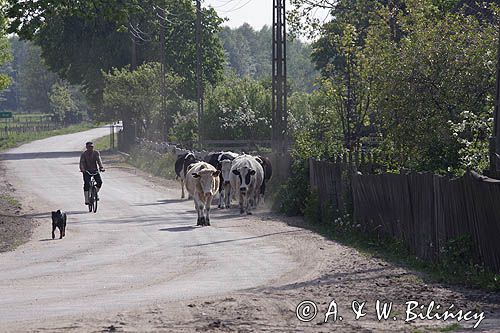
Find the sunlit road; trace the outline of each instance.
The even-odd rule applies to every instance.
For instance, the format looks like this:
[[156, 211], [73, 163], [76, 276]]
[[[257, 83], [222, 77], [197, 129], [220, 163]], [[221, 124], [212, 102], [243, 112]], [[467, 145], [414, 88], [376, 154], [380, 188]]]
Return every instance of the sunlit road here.
[[[55, 316], [68, 316], [133, 308], [156, 301], [186, 299], [193, 297], [220, 294], [233, 290], [260, 285], [295, 268], [297, 264], [280, 249], [244, 233], [236, 228], [219, 228], [214, 218], [212, 227], [196, 228], [192, 201], [179, 201], [179, 189], [168, 189], [154, 184], [119, 168], [109, 167], [103, 176], [104, 184], [97, 214], [88, 213], [83, 203], [82, 176], [78, 169], [79, 156], [87, 140], [108, 134], [109, 128], [100, 128], [81, 133], [61, 136], [33, 142], [1, 154], [8, 178], [17, 190], [16, 195], [25, 207], [33, 207], [35, 217], [43, 223], [35, 232], [31, 241], [12, 252], [0, 254], [0, 332], [3, 326], [11, 328], [22, 321], [43, 321]], [[59, 209], [68, 212], [67, 236], [62, 240], [50, 240], [51, 228], [50, 211]]]

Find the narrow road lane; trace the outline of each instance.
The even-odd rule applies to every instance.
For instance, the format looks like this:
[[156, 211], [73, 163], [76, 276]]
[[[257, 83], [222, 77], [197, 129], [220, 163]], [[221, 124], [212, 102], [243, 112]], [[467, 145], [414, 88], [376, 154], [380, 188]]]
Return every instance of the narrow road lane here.
[[[1, 154], [8, 178], [17, 190], [17, 194], [24, 206], [33, 208], [33, 215], [43, 223], [36, 231], [31, 241], [12, 252], [0, 254], [0, 325], [20, 321], [34, 321], [47, 320], [51, 317], [113, 311], [132, 308], [158, 301], [184, 299], [221, 294], [229, 291], [257, 286], [296, 268], [297, 263], [281, 249], [234, 228], [218, 228], [215, 218], [213, 227], [195, 228], [195, 214], [192, 201], [180, 201], [178, 192], [152, 183], [118, 168], [108, 168], [104, 175], [98, 214], [88, 213], [83, 203], [82, 176], [78, 169], [79, 156], [87, 140], [106, 135], [109, 131], [106, 127], [85, 132], [55, 137], [30, 143]], [[50, 240], [51, 226], [50, 211], [59, 209], [68, 212], [67, 236], [62, 240]]]

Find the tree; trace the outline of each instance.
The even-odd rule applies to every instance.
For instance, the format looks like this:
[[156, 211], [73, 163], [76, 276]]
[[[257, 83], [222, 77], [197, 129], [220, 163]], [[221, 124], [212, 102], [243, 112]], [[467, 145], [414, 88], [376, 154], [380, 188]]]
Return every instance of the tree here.
[[[247, 24], [243, 24], [240, 28], [232, 29], [226, 26], [219, 35], [224, 47], [226, 58], [226, 71], [235, 73], [241, 77], [247, 76], [257, 80], [266, 79], [270, 79], [272, 70], [272, 31], [268, 26], [264, 26], [261, 30], [256, 31]], [[291, 91], [306, 91], [311, 92], [314, 88], [314, 82], [318, 73], [314, 68], [311, 58], [312, 49], [311, 45], [304, 43], [297, 39], [295, 40], [289, 39], [287, 42], [287, 68]]]
[[165, 75], [167, 104], [167, 112], [163, 113], [161, 109], [161, 68], [159, 63], [146, 63], [133, 70], [129, 68], [114, 69], [107, 73], [103, 73], [105, 81], [104, 98], [104, 104], [109, 113], [114, 113], [116, 119], [131, 119], [136, 124], [138, 124], [137, 131], [140, 136], [152, 139], [166, 139], [165, 125], [167, 122], [172, 123], [171, 119], [166, 118], [171, 117], [178, 112], [179, 107], [185, 107], [185, 101], [180, 92], [184, 80], [179, 76], [173, 73], [168, 73]]
[[[129, 65], [134, 68], [138, 65], [160, 59], [160, 50], [165, 48], [167, 54], [166, 61], [168, 69], [185, 78], [183, 90], [184, 95], [191, 98], [195, 96], [195, 66], [196, 60], [195, 33], [195, 8], [190, 0], [147, 0], [139, 2], [134, 0], [80, 1], [77, 7], [70, 1], [26, 1], [8, 0], [7, 12], [11, 21], [9, 32], [17, 33], [24, 39], [35, 41], [42, 49], [42, 54], [49, 68], [71, 83], [81, 85], [89, 99], [95, 118], [111, 120], [115, 113], [107, 114], [102, 106], [105, 82], [102, 73], [108, 72], [113, 68], [124, 68]], [[221, 20], [213, 9], [203, 9], [203, 29], [204, 33], [203, 72], [206, 83], [215, 84], [222, 79], [223, 65], [223, 51], [217, 36]], [[125, 137], [130, 140], [133, 136], [134, 126], [132, 119], [123, 119]], [[159, 34], [160, 28], [166, 31], [165, 45], [159, 46]]]
[[204, 137], [208, 139], [252, 139], [261, 140], [270, 139], [271, 133], [271, 97], [270, 90], [261, 82], [253, 80], [247, 77], [243, 78], [239, 78], [233, 75], [228, 77], [225, 82], [212, 89], [207, 92], [206, 101], [206, 113], [203, 120], [206, 125], [204, 127], [205, 132]]
[[19, 111], [21, 107], [21, 100], [18, 76], [19, 72], [26, 60], [27, 54], [27, 44], [21, 41], [15, 36], [8, 39], [11, 49], [12, 59], [0, 67], [0, 73], [4, 74], [11, 78], [11, 82], [9, 86], [0, 92], [0, 109], [6, 110]]
[[[9, 43], [5, 31], [7, 21], [5, 16], [0, 12], [0, 65], [7, 63], [11, 58]], [[11, 81], [8, 75], [4, 74], [0, 74], [0, 90], [4, 89], [9, 85]], [[0, 6], [4, 6], [4, 1], [0, 0]]]
[[[410, 12], [400, 20], [402, 35], [401, 41], [394, 41], [388, 38], [389, 32], [384, 19], [371, 28], [367, 39], [365, 53], [371, 60], [370, 75], [374, 81], [372, 88], [377, 108], [377, 121], [383, 140], [382, 148], [390, 157], [386, 162], [396, 168], [403, 167], [441, 172], [459, 172], [469, 165], [464, 164], [459, 154], [466, 141], [460, 141], [451, 125], [472, 119], [482, 119], [486, 122], [491, 116], [492, 102], [494, 94], [494, 78], [491, 74], [494, 67], [496, 53], [498, 29], [496, 25], [487, 21], [481, 21], [477, 17], [458, 12], [443, 12], [431, 1], [406, 1]], [[472, 141], [475, 134], [461, 133], [462, 139], [469, 137]], [[471, 112], [475, 117], [466, 117], [464, 112]], [[475, 166], [484, 165], [484, 161]]]
[[[363, 149], [364, 136], [377, 137], [379, 144], [377, 150], [385, 156], [383, 162], [391, 169], [406, 168], [439, 172], [462, 172], [468, 167], [481, 168], [487, 164], [487, 142], [494, 88], [494, 69], [498, 31], [495, 7], [479, 7], [472, 1], [434, 0], [390, 0], [386, 1], [346, 0], [295, 0], [295, 14], [311, 15], [299, 23], [321, 28], [319, 37], [314, 43], [313, 58], [323, 77], [320, 90], [330, 102], [330, 106], [333, 110], [331, 126], [342, 129], [344, 145], [346, 149]], [[330, 21], [323, 25], [312, 17], [312, 9], [316, 6], [328, 8], [331, 14]], [[307, 134], [303, 134], [310, 139], [309, 148], [319, 141]]]
[[77, 106], [67, 85], [63, 83], [56, 82], [52, 87], [50, 91], [49, 96], [50, 105], [53, 117], [54, 120], [61, 123], [67, 123], [76, 118], [77, 118], [76, 114], [78, 113]]
[[41, 51], [39, 47], [31, 43], [27, 43], [23, 46], [26, 48], [24, 61], [20, 63], [17, 72], [16, 83], [19, 89], [20, 109], [28, 113], [51, 113], [52, 108], [49, 96], [52, 88], [57, 81], [57, 75], [49, 71], [41, 57]]

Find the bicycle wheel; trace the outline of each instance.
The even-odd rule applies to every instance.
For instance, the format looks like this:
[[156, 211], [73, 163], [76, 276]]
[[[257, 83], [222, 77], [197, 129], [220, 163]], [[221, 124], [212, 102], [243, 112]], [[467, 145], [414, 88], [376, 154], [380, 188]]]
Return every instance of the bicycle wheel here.
[[92, 212], [93, 210], [93, 198], [91, 194], [92, 192], [93, 187], [92, 189], [91, 187], [88, 200], [89, 204], [88, 205], [89, 212]]
[[92, 187], [91, 198], [91, 199], [93, 203], [93, 212], [96, 213], [98, 204], [97, 195], [97, 191], [96, 187]]

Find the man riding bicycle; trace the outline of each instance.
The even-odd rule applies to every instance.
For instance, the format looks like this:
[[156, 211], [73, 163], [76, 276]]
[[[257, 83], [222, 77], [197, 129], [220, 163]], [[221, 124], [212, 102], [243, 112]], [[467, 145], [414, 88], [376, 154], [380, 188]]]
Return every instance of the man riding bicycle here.
[[84, 190], [85, 204], [88, 205], [89, 203], [89, 193], [91, 178], [91, 174], [95, 174], [93, 176], [96, 183], [97, 192], [99, 192], [102, 185], [102, 180], [100, 175], [98, 171], [104, 172], [105, 170], [103, 166], [100, 154], [97, 150], [94, 150], [93, 142], [86, 142], [86, 151], [83, 152], [80, 158], [80, 170], [83, 174], [84, 186]]

